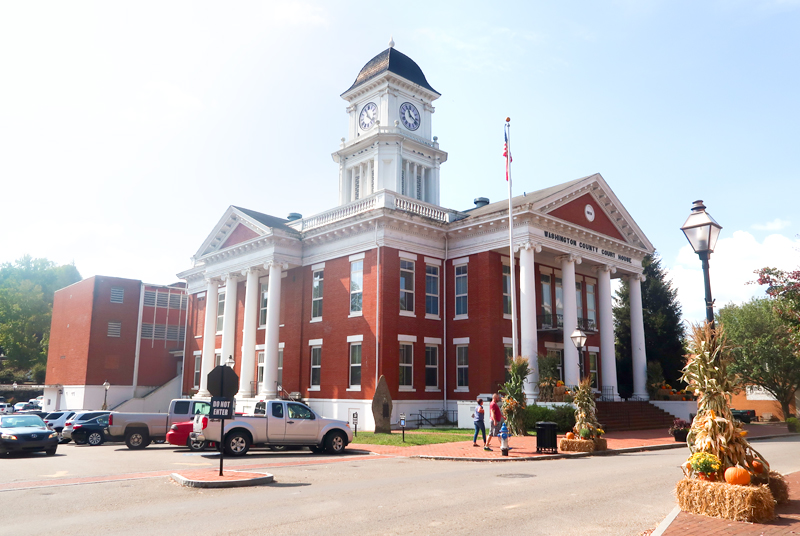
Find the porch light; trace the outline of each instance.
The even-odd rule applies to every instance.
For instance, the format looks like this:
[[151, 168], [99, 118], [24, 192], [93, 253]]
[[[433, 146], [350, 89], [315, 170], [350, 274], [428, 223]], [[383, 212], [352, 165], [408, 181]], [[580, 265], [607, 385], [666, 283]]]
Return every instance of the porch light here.
[[587, 339], [587, 335], [583, 331], [578, 328], [577, 327], [570, 337], [576, 348], [580, 350], [585, 346]]
[[722, 228], [706, 211], [706, 207], [701, 200], [696, 200], [693, 205], [691, 214], [681, 228], [693, 249], [698, 254], [713, 252], [720, 232]]

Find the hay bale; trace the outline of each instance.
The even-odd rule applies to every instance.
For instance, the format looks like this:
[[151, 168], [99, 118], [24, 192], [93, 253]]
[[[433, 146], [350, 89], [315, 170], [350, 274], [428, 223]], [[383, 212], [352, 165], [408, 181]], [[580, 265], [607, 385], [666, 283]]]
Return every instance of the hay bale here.
[[600, 451], [607, 450], [607, 443], [606, 439], [602, 438], [599, 438], [594, 440], [595, 445], [595, 449], [593, 450]]
[[737, 521], [760, 523], [775, 519], [774, 506], [775, 502], [768, 486], [744, 486], [728, 484], [724, 482], [709, 482], [685, 478], [676, 485], [676, 493], [679, 507], [686, 512]]
[[559, 450], [567, 452], [593, 452], [596, 448], [595, 444], [592, 440], [574, 439], [570, 439], [562, 438], [559, 443]]
[[781, 474], [774, 471], [769, 471], [769, 480], [768, 485], [773, 497], [778, 504], [783, 504], [788, 503], [789, 499], [788, 489], [788, 485], [785, 479]]

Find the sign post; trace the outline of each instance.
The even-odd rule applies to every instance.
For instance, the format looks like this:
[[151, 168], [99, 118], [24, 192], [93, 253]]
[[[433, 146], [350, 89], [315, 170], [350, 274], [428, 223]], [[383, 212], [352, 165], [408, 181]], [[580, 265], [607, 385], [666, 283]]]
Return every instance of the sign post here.
[[354, 436], [358, 437], [357, 436], [358, 414], [358, 412], [354, 412], [353, 415], [354, 432]]
[[[211, 401], [211, 418], [220, 418], [220, 440], [219, 444], [220, 456], [220, 461], [219, 476], [223, 476], [224, 454], [224, 422], [226, 418], [233, 418], [234, 414], [234, 405], [233, 398], [238, 392], [239, 377], [233, 370], [232, 366], [224, 365], [218, 365], [207, 374], [207, 384], [209, 392], [212, 396]], [[232, 364], [234, 359], [230, 356], [228, 362]]]
[[406, 417], [404, 413], [400, 413], [400, 424], [402, 431], [402, 441], [405, 442], [405, 435]]

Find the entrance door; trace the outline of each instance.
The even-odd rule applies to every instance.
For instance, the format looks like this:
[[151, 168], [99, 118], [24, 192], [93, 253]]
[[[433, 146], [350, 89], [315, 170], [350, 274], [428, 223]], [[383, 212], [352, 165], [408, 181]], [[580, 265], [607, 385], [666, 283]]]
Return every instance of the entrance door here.
[[312, 443], [316, 441], [318, 434], [319, 424], [313, 412], [305, 405], [293, 402], [287, 402], [286, 438], [286, 442], [291, 444], [294, 441], [304, 444]]

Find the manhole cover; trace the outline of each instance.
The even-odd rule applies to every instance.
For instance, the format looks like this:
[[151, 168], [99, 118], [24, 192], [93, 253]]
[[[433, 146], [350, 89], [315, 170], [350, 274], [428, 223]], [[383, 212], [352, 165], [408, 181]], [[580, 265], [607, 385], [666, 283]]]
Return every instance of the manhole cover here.
[[505, 478], [531, 478], [536, 476], [532, 474], [514, 473], [509, 473], [507, 474], [501, 474], [497, 475], [498, 477]]

